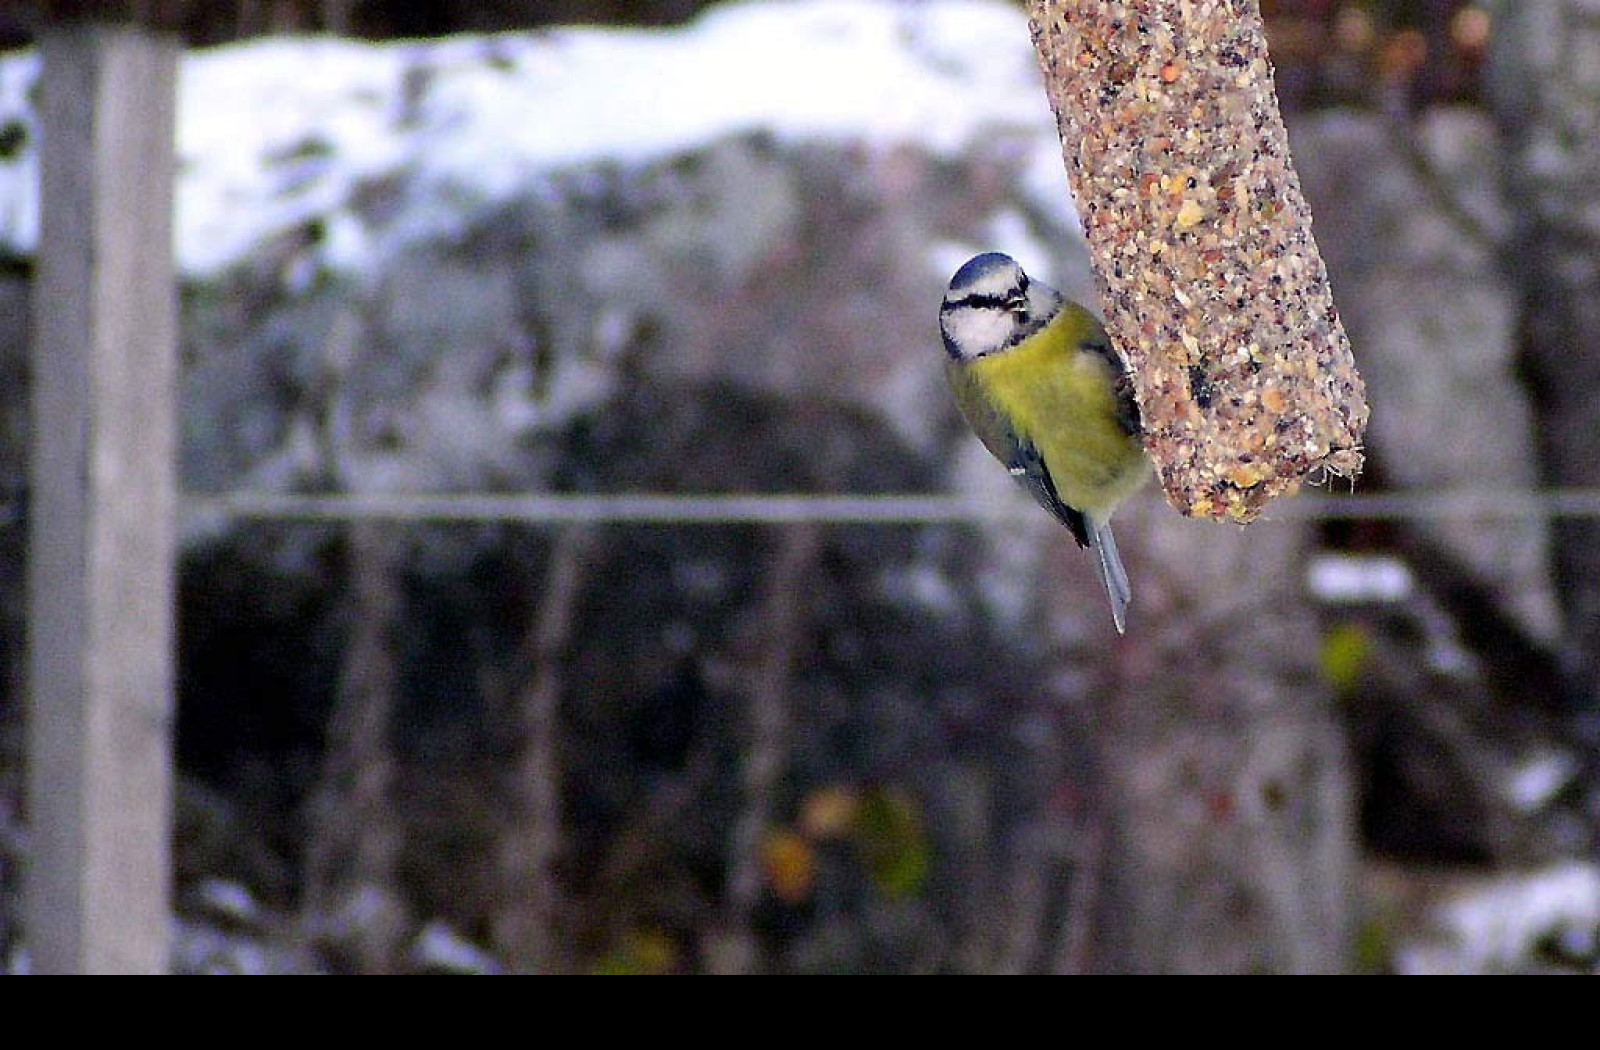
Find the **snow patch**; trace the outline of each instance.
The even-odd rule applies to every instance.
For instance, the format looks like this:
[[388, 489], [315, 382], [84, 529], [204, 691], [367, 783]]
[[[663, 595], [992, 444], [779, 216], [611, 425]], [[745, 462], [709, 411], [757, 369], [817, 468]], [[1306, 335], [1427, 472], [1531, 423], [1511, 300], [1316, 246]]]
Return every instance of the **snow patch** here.
[[1438, 942], [1404, 949], [1397, 953], [1396, 966], [1402, 974], [1480, 973], [1523, 969], [1545, 943], [1553, 943], [1572, 956], [1591, 956], [1595, 950], [1596, 929], [1600, 929], [1600, 870], [1588, 863], [1567, 862], [1530, 874], [1506, 876], [1440, 905], [1435, 914]]
[[[772, 0], [717, 8], [684, 28], [664, 31], [583, 28], [378, 45], [325, 38], [269, 39], [188, 54], [182, 62], [178, 111], [177, 257], [183, 273], [204, 277], [236, 264], [272, 236], [299, 229], [318, 231], [310, 250], [320, 266], [357, 273], [414, 238], [458, 225], [464, 216], [538, 189], [558, 172], [605, 161], [631, 165], [696, 149], [724, 136], [761, 131], [784, 143], [823, 140], [887, 147], [907, 144], [953, 156], [980, 142], [1003, 146], [1029, 174], [1029, 194], [1073, 225], [1054, 127], [1022, 12], [995, 0]], [[28, 132], [15, 156], [0, 159], [0, 246], [31, 253], [38, 235], [36, 128], [29, 97], [40, 71], [32, 53], [0, 58], [0, 129], [12, 123]]]
[[1326, 554], [1311, 558], [1307, 568], [1307, 585], [1312, 595], [1319, 600], [1331, 604], [1360, 603], [1364, 602], [1391, 603], [1403, 601], [1413, 592], [1414, 582], [1410, 569], [1401, 561], [1393, 557], [1334, 554]]

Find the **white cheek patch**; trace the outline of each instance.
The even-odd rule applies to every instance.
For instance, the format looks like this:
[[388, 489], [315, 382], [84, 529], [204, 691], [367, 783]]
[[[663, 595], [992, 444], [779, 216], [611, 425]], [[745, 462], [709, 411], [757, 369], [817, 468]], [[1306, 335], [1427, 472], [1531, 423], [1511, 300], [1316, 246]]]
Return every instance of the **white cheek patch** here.
[[1016, 320], [1010, 312], [996, 308], [959, 307], [946, 313], [944, 318], [945, 332], [965, 360], [1004, 348], [1015, 335], [1017, 328]]

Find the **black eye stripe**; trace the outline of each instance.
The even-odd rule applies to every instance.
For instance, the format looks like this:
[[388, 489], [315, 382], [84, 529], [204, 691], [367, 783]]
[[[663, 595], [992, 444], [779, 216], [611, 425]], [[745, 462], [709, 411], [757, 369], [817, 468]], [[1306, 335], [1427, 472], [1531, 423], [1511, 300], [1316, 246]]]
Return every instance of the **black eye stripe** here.
[[972, 294], [953, 305], [981, 309], [1009, 309], [1012, 300], [1006, 297], [983, 294]]

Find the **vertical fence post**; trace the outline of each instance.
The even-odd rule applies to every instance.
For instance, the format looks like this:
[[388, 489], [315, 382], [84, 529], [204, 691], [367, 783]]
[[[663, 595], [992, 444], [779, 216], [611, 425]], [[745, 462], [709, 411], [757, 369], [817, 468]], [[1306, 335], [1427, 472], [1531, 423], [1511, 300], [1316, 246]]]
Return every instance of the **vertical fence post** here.
[[168, 967], [172, 695], [176, 301], [171, 241], [177, 40], [136, 28], [81, 25], [51, 28], [42, 34], [42, 215], [35, 287], [28, 560], [30, 864], [26, 884], [26, 938], [34, 972], [158, 972]]

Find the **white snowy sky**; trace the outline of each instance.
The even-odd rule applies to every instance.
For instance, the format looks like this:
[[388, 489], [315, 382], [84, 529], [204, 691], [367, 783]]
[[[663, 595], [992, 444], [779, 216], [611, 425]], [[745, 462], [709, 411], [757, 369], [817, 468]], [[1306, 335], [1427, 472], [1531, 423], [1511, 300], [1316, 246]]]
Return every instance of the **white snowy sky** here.
[[[654, 31], [576, 28], [512, 35], [373, 45], [322, 38], [277, 38], [187, 55], [180, 84], [177, 249], [180, 268], [196, 277], [228, 267], [272, 232], [320, 215], [329, 233], [324, 263], [349, 270], [440, 223], [459, 224], [463, 211], [534, 191], [549, 174], [604, 159], [627, 164], [690, 150], [720, 136], [765, 128], [781, 141], [839, 140], [889, 147], [914, 143], [936, 153], [957, 154], [984, 136], [1004, 132], [1027, 144], [1030, 197], [1063, 214], [1069, 209], [1056, 135], [1021, 12], [993, 0], [767, 0], [719, 8], [682, 30]], [[29, 252], [37, 238], [36, 169], [32, 149], [21, 159], [0, 163], [0, 244]], [[39, 70], [33, 54], [0, 58], [0, 123], [34, 120], [25, 100]], [[348, 207], [354, 190], [371, 179], [405, 175], [401, 212], [379, 231]]]

